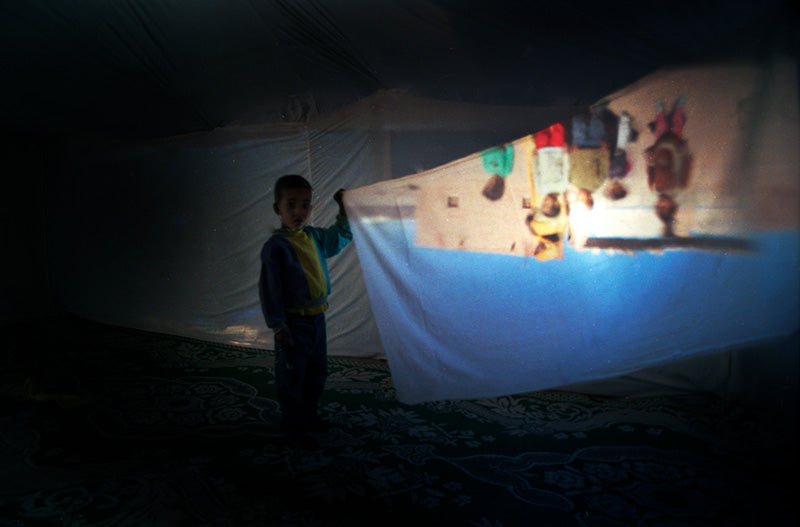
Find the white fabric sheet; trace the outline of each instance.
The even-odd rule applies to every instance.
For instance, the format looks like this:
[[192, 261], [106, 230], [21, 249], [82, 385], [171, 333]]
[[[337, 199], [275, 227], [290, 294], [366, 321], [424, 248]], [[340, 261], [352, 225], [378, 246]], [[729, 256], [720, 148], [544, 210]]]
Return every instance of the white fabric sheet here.
[[[606, 250], [566, 246], [560, 257], [535, 258], [517, 212], [536, 202], [535, 184], [528, 190], [522, 182], [531, 169], [531, 138], [514, 140], [514, 168], [505, 177], [505, 194], [493, 200], [480, 196], [480, 184], [490, 176], [476, 153], [419, 174], [367, 186], [348, 193], [345, 200], [353, 223], [358, 254], [399, 399], [411, 403], [443, 399], [486, 397], [568, 386], [611, 378], [798, 331], [798, 133], [796, 78], [791, 67], [776, 70], [724, 66], [671, 72], [649, 78], [604, 102], [611, 110], [630, 112], [641, 133], [637, 143], [626, 145], [634, 165], [624, 180], [630, 189], [627, 198], [613, 202], [597, 191], [590, 234], [595, 240], [633, 243]], [[659, 99], [675, 100], [688, 93], [687, 122], [682, 131], [692, 151], [695, 166], [688, 186], [675, 194], [680, 205], [675, 228], [679, 237], [661, 237], [661, 224], [653, 210], [656, 195], [648, 187], [644, 149], [654, 141], [645, 125]], [[699, 242], [693, 247], [669, 245], [676, 240]], [[732, 239], [745, 244], [717, 245]]]

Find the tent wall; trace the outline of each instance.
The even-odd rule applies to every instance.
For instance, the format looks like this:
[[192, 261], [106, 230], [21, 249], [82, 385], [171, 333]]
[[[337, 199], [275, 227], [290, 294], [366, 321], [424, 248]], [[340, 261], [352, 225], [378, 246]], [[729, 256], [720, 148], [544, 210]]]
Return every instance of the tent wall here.
[[[272, 208], [272, 184], [283, 173], [300, 173], [309, 177], [316, 190], [314, 220], [321, 224], [331, 220], [334, 213], [329, 198], [341, 172], [354, 164], [362, 168], [358, 173], [373, 173], [364, 132], [353, 132], [345, 142], [335, 133], [324, 146], [303, 128], [281, 127], [270, 130], [223, 129], [207, 134], [184, 136], [150, 144], [86, 145], [69, 153], [64, 176], [58, 179], [49, 193], [48, 208], [51, 212], [52, 261], [58, 294], [70, 312], [98, 321], [209, 340], [271, 348], [271, 334], [264, 325], [257, 294], [261, 246], [278, 223]], [[338, 330], [335, 323], [337, 306], [332, 312], [331, 349], [336, 350], [342, 333], [358, 342], [374, 341], [367, 324]], [[331, 267], [333, 282], [356, 282], [358, 269], [352, 253], [343, 253]], [[359, 304], [351, 312], [349, 323], [369, 317], [369, 305]], [[314, 171], [320, 164], [334, 173], [317, 176]], [[311, 149], [317, 150], [319, 161], [308, 155]]]
[[[398, 92], [380, 92], [356, 104], [304, 124], [230, 125], [213, 131], [148, 142], [77, 141], [64, 150], [58, 175], [48, 190], [47, 209], [55, 290], [69, 312], [98, 321], [209, 340], [272, 348], [272, 335], [263, 322], [257, 291], [261, 246], [279, 222], [272, 209], [272, 186], [279, 175], [296, 172], [309, 178], [314, 188], [313, 225], [332, 224], [337, 209], [331, 197], [340, 188], [352, 189], [443, 162], [546, 123], [565, 109], [488, 107], [417, 99]], [[330, 354], [362, 357], [384, 357], [362, 276], [356, 249], [354, 243], [329, 262], [333, 288], [328, 318]]]

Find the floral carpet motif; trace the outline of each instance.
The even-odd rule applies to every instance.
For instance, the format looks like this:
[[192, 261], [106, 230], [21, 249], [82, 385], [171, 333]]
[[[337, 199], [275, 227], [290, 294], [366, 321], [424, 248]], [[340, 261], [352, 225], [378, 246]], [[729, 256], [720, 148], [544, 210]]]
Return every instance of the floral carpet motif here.
[[795, 525], [794, 487], [781, 481], [781, 474], [794, 476], [794, 460], [784, 451], [763, 448], [757, 419], [742, 408], [705, 394], [632, 399], [614, 399], [567, 392], [542, 392], [495, 398], [406, 405], [396, 400], [386, 362], [331, 357], [330, 374], [321, 410], [333, 423], [330, 431], [319, 436], [320, 447], [304, 451], [288, 447], [277, 432], [278, 407], [274, 394], [273, 353], [266, 351], [117, 328], [68, 318], [10, 329], [2, 337], [2, 395], [0, 405], [0, 525], [134, 526], [147, 525], [237, 526], [352, 525], [563, 526], [604, 527], [624, 526]]

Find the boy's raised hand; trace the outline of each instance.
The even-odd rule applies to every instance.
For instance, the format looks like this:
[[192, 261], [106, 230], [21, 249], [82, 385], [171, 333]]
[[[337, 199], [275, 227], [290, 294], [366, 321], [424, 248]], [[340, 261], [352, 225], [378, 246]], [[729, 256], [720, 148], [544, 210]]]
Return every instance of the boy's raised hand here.
[[334, 194], [333, 198], [339, 206], [339, 214], [346, 217], [346, 211], [343, 202], [343, 197], [346, 189], [340, 189]]

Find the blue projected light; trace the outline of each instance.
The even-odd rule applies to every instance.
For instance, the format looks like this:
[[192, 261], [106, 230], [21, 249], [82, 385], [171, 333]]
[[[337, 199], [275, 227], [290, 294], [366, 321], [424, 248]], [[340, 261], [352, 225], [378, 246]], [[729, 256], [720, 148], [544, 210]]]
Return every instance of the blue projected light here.
[[355, 223], [358, 255], [400, 400], [411, 403], [439, 399], [488, 397], [551, 388], [620, 375], [705, 352], [795, 331], [798, 319], [798, 231], [766, 233], [754, 237], [755, 251], [738, 253], [691, 250], [668, 250], [659, 255], [646, 252], [630, 254], [569, 250], [564, 259], [545, 262], [513, 256], [409, 247], [405, 240], [414, 239], [410, 222]]

